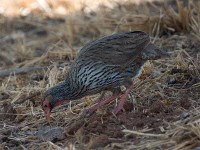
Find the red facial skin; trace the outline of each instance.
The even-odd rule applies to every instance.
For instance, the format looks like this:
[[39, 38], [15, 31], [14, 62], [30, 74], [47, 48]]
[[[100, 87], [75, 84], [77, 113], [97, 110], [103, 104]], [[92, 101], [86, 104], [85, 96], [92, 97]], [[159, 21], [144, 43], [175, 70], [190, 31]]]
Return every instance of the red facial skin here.
[[[46, 97], [44, 101], [43, 102], [43, 106], [44, 114], [48, 122], [50, 122], [51, 117], [50, 116], [52, 108], [50, 106], [51, 99], [48, 98], [50, 97]], [[59, 105], [63, 104], [63, 101], [61, 100], [59, 100], [57, 101], [55, 106], [59, 106]]]
[[43, 106], [44, 114], [48, 122], [50, 122], [50, 115], [51, 111], [49, 101], [49, 99], [45, 98], [45, 100], [43, 102]]

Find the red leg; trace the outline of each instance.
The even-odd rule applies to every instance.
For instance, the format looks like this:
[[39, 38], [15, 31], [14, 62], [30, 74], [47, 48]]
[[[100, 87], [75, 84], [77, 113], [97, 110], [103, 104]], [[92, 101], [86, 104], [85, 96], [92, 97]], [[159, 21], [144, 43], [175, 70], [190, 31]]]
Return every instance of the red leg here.
[[104, 100], [100, 101], [87, 110], [87, 111], [90, 115], [92, 113], [101, 107], [108, 103], [113, 101], [114, 100], [119, 96], [117, 95], [113, 95], [109, 97]]
[[120, 96], [119, 102], [116, 107], [112, 110], [110, 111], [116, 115], [119, 111], [123, 109], [124, 104], [127, 98], [133, 87], [134, 86], [130, 86], [125, 92], [126, 93], [122, 94], [121, 98]]

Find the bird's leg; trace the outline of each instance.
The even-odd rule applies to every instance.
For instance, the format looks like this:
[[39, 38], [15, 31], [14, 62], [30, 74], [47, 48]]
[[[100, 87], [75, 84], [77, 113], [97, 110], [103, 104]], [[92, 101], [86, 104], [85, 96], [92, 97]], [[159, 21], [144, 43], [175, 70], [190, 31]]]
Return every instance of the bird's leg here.
[[113, 95], [105, 99], [100, 101], [91, 107], [87, 110], [87, 113], [91, 114], [98, 109], [106, 104], [107, 104], [115, 100], [118, 96], [119, 95]]
[[115, 108], [111, 110], [112, 113], [116, 115], [121, 109], [122, 111], [125, 102], [128, 97], [129, 94], [133, 88], [132, 80], [130, 79], [126, 79], [124, 82], [124, 83], [126, 86], [127, 87], [128, 87], [125, 92], [125, 93], [122, 94], [119, 100], [119, 102]]
[[125, 92], [126, 93], [122, 94], [119, 100], [119, 102], [116, 107], [112, 110], [111, 111], [112, 113], [117, 114], [121, 109], [122, 111], [125, 102], [127, 98], [133, 87], [134, 86], [130, 86]]
[[87, 110], [87, 113], [91, 114], [92, 113], [101, 107], [113, 101], [117, 98], [118, 98], [121, 92], [120, 88], [118, 87], [117, 87], [113, 89], [112, 90], [113, 95], [102, 100], [102, 99], [105, 94], [105, 92], [103, 92], [96, 104], [92, 106], [92, 107]]

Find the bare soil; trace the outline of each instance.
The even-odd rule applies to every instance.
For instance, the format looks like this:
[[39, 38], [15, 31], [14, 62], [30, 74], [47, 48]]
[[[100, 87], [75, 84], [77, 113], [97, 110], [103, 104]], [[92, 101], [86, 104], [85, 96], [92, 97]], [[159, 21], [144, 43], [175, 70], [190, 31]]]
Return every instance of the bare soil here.
[[[30, 3], [23, 1], [19, 1], [17, 6], [9, 3], [4, 2], [0, 8], [4, 8], [11, 5], [8, 10], [0, 15], [0, 29], [1, 33], [0, 38], [0, 149], [177, 149], [198, 149], [200, 144], [200, 131], [199, 95], [200, 91], [199, 84], [199, 58], [200, 46], [199, 41], [200, 37], [199, 26], [199, 3], [193, 2], [187, 3], [181, 0], [164, 2], [152, 1], [138, 4], [136, 1], [110, 3], [106, 2], [97, 8], [91, 4], [91, 8], [79, 2], [76, 7], [73, 2], [63, 0], [56, 3], [50, 1], [46, 1], [49, 7], [37, 3], [37, 8], [33, 7], [36, 2], [31, 0]], [[63, 81], [72, 61], [81, 47], [88, 42], [102, 36], [109, 35], [115, 32], [129, 31], [133, 30], [142, 30], [150, 34], [152, 40], [158, 46], [167, 51], [170, 56], [159, 60], [146, 62], [142, 75], [133, 81], [134, 87], [131, 94], [124, 107], [124, 110], [115, 116], [108, 111], [115, 106], [116, 102], [110, 103], [90, 116], [83, 116], [84, 110], [92, 106], [99, 97], [99, 95], [88, 96], [78, 100], [69, 102], [60, 107], [53, 110], [50, 124], [45, 120], [41, 106], [41, 97], [44, 91], [62, 81]], [[44, 9], [41, 5], [51, 9]]]

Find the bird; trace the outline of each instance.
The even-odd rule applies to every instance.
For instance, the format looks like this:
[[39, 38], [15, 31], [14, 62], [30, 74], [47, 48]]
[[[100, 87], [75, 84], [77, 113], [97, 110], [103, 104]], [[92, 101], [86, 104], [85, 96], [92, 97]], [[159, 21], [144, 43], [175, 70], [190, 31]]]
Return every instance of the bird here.
[[[50, 121], [50, 115], [53, 108], [57, 106], [61, 105], [66, 101], [80, 99], [86, 96], [94, 95], [103, 91], [108, 91], [112, 92], [112, 95], [103, 99], [98, 101], [98, 102], [86, 111], [89, 113], [93, 113], [98, 109], [111, 102], [119, 98], [117, 106], [110, 111], [115, 115], [122, 110], [125, 102], [133, 87], [132, 81], [138, 76], [140, 75], [144, 64], [147, 60], [154, 60], [159, 59], [163, 57], [168, 56], [167, 52], [159, 48], [153, 44], [150, 40], [150, 36], [146, 33], [142, 31], [131, 31], [129, 32], [123, 32], [115, 33], [111, 35], [102, 37], [91, 42], [90, 42], [81, 48], [76, 57], [72, 63], [64, 81], [55, 86], [50, 88], [43, 94], [42, 101], [42, 108], [47, 120]], [[122, 86], [126, 87], [126, 89], [123, 93], [120, 88]]]

